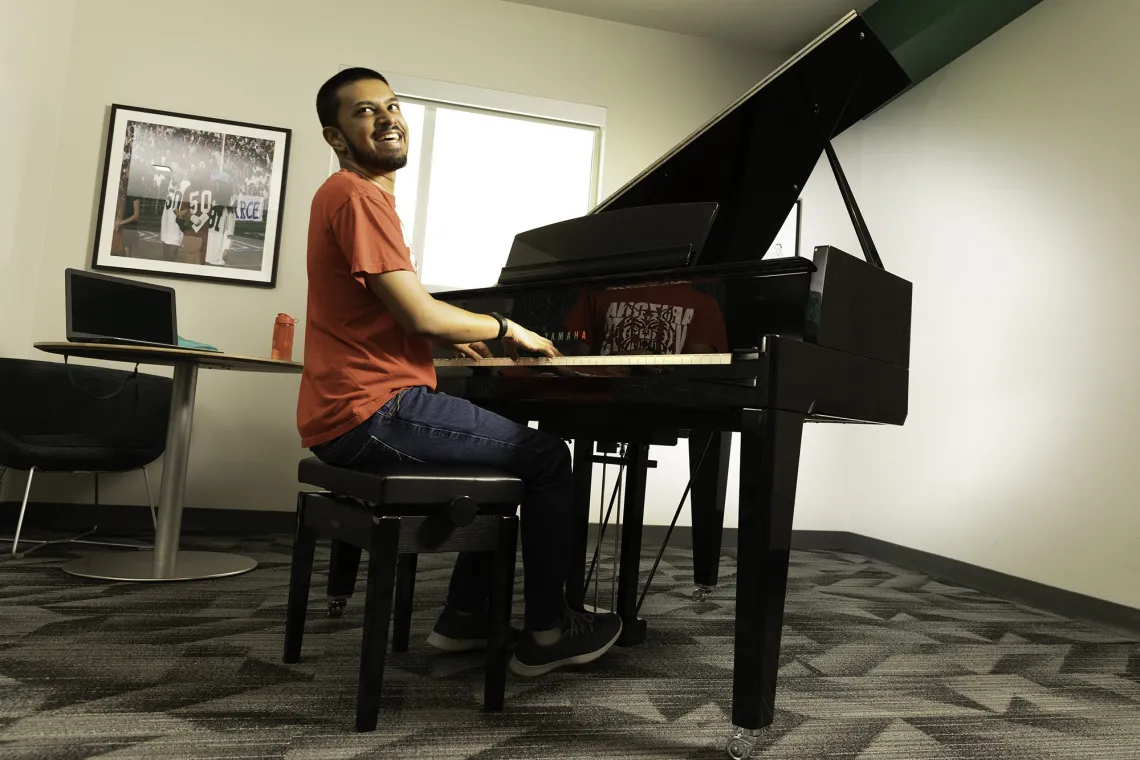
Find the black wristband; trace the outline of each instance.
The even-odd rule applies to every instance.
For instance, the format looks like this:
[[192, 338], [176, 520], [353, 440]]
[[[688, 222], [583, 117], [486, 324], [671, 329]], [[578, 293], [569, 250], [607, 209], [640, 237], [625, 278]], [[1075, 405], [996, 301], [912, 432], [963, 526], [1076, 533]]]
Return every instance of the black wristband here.
[[489, 314], [499, 322], [499, 331], [495, 338], [497, 340], [501, 340], [506, 334], [508, 330], [508, 323], [506, 318], [501, 314], [497, 312], [492, 312]]

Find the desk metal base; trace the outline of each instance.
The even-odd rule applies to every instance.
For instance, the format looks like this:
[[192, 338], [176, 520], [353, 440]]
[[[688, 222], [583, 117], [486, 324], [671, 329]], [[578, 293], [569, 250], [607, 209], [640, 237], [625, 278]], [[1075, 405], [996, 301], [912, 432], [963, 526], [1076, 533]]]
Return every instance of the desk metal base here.
[[303, 369], [302, 363], [168, 347], [79, 343], [69, 342], [35, 342], [35, 348], [52, 353], [111, 361], [174, 366], [173, 380], [163, 465], [163, 475], [156, 517], [156, 527], [153, 551], [90, 556], [67, 563], [63, 569], [72, 575], [102, 580], [140, 581], [192, 580], [238, 575], [254, 569], [258, 563], [250, 557], [214, 552], [180, 551], [182, 518], [198, 371], [199, 367], [235, 370], [300, 373]]
[[156, 577], [154, 571], [154, 551], [127, 552], [95, 555], [77, 559], [65, 564], [62, 569], [72, 575], [102, 580], [127, 581], [177, 581], [224, 577], [242, 574], [254, 569], [258, 562], [250, 557], [226, 553], [183, 550], [177, 553], [174, 571], [169, 577]]

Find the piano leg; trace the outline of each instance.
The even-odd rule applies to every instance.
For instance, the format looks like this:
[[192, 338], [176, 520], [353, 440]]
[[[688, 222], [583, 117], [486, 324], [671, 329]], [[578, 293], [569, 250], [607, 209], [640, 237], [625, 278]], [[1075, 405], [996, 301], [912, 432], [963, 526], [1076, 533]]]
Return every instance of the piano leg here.
[[731, 431], [704, 431], [692, 430], [689, 436], [689, 463], [691, 480], [691, 506], [693, 569], [696, 589], [693, 595], [695, 602], [704, 599], [718, 583], [725, 500], [731, 444]]
[[754, 745], [758, 730], [773, 723], [779, 658], [801, 437], [804, 414], [767, 410], [746, 410], [741, 434], [738, 568], [734, 661], [732, 721], [737, 730], [729, 741], [728, 752], [731, 757], [746, 757], [739, 752]]
[[572, 609], [582, 612], [585, 598], [585, 576], [587, 560], [594, 443], [593, 439], [574, 438], [573, 445], [574, 484], [573, 505], [574, 512], [572, 561], [566, 586], [565, 595], [567, 605]]
[[637, 616], [645, 496], [649, 449], [649, 443], [628, 443], [626, 453], [625, 493], [622, 512], [620, 553], [616, 611], [622, 619], [623, 629], [617, 642], [617, 646], [632, 646], [644, 642], [647, 622]]

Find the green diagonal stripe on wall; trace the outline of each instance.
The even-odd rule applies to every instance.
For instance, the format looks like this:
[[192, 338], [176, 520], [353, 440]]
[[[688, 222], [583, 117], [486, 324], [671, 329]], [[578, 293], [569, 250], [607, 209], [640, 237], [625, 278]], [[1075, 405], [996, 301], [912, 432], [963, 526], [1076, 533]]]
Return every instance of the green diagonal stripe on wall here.
[[878, 0], [861, 15], [912, 80], [912, 86], [924, 80], [1042, 1], [1040, 0]]

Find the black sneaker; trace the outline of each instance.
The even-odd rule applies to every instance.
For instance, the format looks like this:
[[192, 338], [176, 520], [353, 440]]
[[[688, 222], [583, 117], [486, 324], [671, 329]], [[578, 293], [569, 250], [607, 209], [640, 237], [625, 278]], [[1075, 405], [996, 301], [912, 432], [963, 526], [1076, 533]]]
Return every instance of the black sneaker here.
[[[488, 617], [487, 612], [475, 613], [461, 613], [450, 607], [445, 606], [427, 640], [428, 644], [439, 651], [455, 653], [485, 649], [487, 645]], [[521, 631], [511, 626], [508, 630], [508, 646], [518, 641]]]
[[616, 642], [622, 631], [621, 617], [613, 613], [585, 613], [568, 610], [562, 625], [562, 637], [554, 644], [540, 647], [529, 632], [521, 637], [515, 653], [510, 662], [510, 670], [517, 675], [527, 677], [539, 676], [566, 665], [580, 665], [590, 663], [605, 654]]

